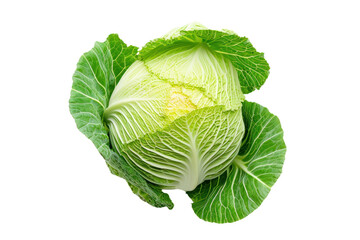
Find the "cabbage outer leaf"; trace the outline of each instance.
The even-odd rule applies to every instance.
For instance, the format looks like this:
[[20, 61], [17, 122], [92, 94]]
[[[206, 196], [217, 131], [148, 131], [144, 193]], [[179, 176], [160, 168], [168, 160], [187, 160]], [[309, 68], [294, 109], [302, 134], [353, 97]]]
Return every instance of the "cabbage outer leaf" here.
[[219, 177], [205, 182], [198, 186], [194, 191], [188, 192], [189, 197], [193, 200], [192, 207], [197, 216], [206, 221], [220, 223], [234, 222], [245, 217], [259, 207], [268, 194], [281, 173], [286, 151], [286, 147], [283, 138], [283, 131], [281, 127], [279, 119], [265, 108], [258, 104], [245, 101], [243, 104], [243, 118], [245, 125], [245, 135], [239, 153], [231, 167], [223, 174]]
[[212, 50], [223, 55], [231, 61], [238, 74], [242, 92], [245, 94], [260, 88], [265, 82], [269, 74], [270, 67], [264, 57], [264, 53], [258, 53], [246, 37], [241, 37], [230, 31], [226, 30], [222, 31], [210, 30], [205, 30], [180, 30], [179, 33], [168, 36], [167, 35], [163, 38], [156, 39], [146, 44], [139, 53], [139, 56], [143, 59], [150, 57], [154, 52], [166, 51], [167, 47], [188, 42], [206, 43]]
[[125, 179], [129, 184], [133, 192], [137, 194], [143, 200], [156, 207], [164, 207], [173, 208], [173, 204], [168, 195], [164, 193], [157, 187], [143, 179], [120, 155], [111, 149], [107, 128], [103, 121], [103, 114], [108, 105], [109, 100], [113, 90], [126, 70], [136, 59], [137, 47], [132, 46], [128, 46], [115, 34], [111, 34], [104, 43], [97, 42], [92, 50], [82, 55], [78, 63], [76, 70], [73, 76], [73, 83], [69, 105], [70, 111], [75, 120], [78, 129], [92, 141], [108, 165], [111, 172], [116, 175]]

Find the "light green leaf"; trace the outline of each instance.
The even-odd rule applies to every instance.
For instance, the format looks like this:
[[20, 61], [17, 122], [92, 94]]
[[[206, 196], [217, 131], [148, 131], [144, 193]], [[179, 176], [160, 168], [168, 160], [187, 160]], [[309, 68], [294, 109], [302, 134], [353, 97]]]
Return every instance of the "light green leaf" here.
[[73, 76], [73, 83], [69, 105], [70, 111], [75, 120], [78, 129], [92, 141], [100, 153], [104, 158], [112, 173], [127, 180], [133, 191], [138, 192], [139, 197], [154, 206], [172, 208], [173, 204], [168, 196], [155, 186], [147, 182], [133, 169], [132, 169], [122, 157], [111, 149], [107, 128], [103, 121], [103, 114], [108, 105], [110, 97], [116, 85], [128, 67], [135, 61], [137, 52], [137, 47], [131, 46], [127, 46], [116, 34], [111, 34], [104, 43], [97, 42], [92, 50], [82, 55], [78, 63], [76, 71]]
[[179, 32], [173, 32], [172, 35], [167, 35], [163, 38], [156, 39], [146, 44], [140, 51], [139, 56], [144, 60], [155, 54], [165, 53], [170, 47], [180, 47], [185, 44], [192, 43], [194, 44], [203, 43], [207, 44], [212, 50], [223, 55], [231, 61], [237, 71], [241, 87], [242, 93], [249, 93], [261, 87], [268, 77], [270, 68], [262, 53], [258, 53], [246, 37], [240, 37], [234, 33], [227, 31], [203, 30], [204, 27], [197, 27], [197, 30], [179, 30]]
[[224, 174], [217, 178], [206, 182], [200, 185], [193, 191], [187, 193], [193, 201], [192, 206], [196, 214], [202, 219], [212, 222], [223, 223], [236, 221], [245, 217], [259, 207], [268, 194], [271, 188], [281, 174], [286, 148], [283, 138], [283, 132], [278, 118], [272, 114], [265, 108], [258, 104], [245, 101], [243, 105], [243, 118], [245, 125], [245, 135], [239, 153], [231, 167]]
[[164, 129], [151, 134], [148, 134], [138, 140], [134, 141], [123, 147], [122, 154], [134, 168], [137, 167], [138, 172], [146, 179], [168, 189], [174, 189], [193, 190], [197, 185], [205, 180], [214, 178], [223, 173], [229, 166], [234, 158], [237, 154], [244, 131], [244, 125], [241, 119], [241, 109], [234, 111], [223, 111], [224, 106], [215, 106], [192, 111], [191, 113], [177, 119]]
[[161, 110], [165, 107], [168, 101], [168, 91], [171, 87], [169, 84], [155, 77], [149, 73], [144, 65], [141, 61], [135, 61], [127, 71], [123, 78], [121, 79], [121, 83], [117, 85], [110, 99], [108, 108], [104, 111], [104, 119], [109, 127], [111, 136], [111, 141], [114, 147], [120, 152], [118, 145], [131, 142], [139, 138], [145, 133], [154, 132], [161, 129], [169, 122], [164, 118], [164, 114]]

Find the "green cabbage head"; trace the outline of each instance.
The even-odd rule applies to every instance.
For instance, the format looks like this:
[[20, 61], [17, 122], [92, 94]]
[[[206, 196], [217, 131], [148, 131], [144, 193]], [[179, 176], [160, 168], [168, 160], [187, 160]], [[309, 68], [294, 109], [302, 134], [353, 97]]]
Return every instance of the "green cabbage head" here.
[[[199, 184], [206, 180], [212, 179], [222, 174], [233, 161], [239, 150], [244, 132], [244, 126], [241, 110], [243, 97], [237, 73], [232, 63], [221, 54], [214, 51], [204, 42], [183, 41], [165, 48], [160, 48], [139, 60], [135, 61], [127, 70], [113, 91], [107, 108], [104, 114], [105, 120], [109, 128], [111, 142], [118, 152], [125, 157], [128, 163], [133, 167], [147, 180], [167, 189], [181, 189], [187, 191], [193, 190]], [[165, 37], [169, 39], [179, 36], [179, 30], [205, 28], [199, 25], [191, 25], [173, 31]]]
[[194, 213], [203, 220], [218, 223], [234, 222], [247, 216], [260, 206], [281, 174], [286, 148], [279, 119], [266, 108], [256, 103], [246, 101], [244, 95], [260, 88], [268, 77], [270, 68], [262, 53], [258, 53], [246, 37], [241, 37], [229, 30], [210, 30], [199, 24], [191, 24], [173, 30], [161, 38], [149, 42], [140, 50], [135, 46], [125, 44], [117, 34], [110, 34], [105, 42], [96, 42], [94, 47], [80, 57], [73, 79], [69, 107], [78, 129], [90, 139], [103, 157], [112, 173], [126, 180], [134, 194], [152, 206], [172, 209], [174, 205], [169, 195], [163, 189], [183, 189], [191, 199]]

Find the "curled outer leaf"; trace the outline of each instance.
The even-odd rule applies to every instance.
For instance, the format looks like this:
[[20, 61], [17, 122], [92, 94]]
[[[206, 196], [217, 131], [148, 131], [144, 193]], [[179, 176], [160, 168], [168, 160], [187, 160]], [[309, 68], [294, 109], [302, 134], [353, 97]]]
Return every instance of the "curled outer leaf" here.
[[146, 58], [155, 52], [163, 52], [169, 47], [179, 45], [186, 43], [202, 43], [206, 44], [214, 51], [223, 55], [231, 61], [238, 74], [242, 92], [245, 94], [260, 88], [265, 82], [269, 74], [270, 67], [264, 57], [264, 54], [256, 51], [256, 50], [246, 37], [240, 37], [234, 33], [229, 31], [220, 31], [204, 29], [198, 30], [189, 30], [191, 31], [182, 30], [178, 33], [162, 38], [156, 39], [146, 44], [144, 48], [139, 52], [139, 56], [144, 59]]
[[137, 47], [131, 46], [127, 46], [116, 34], [111, 34], [104, 43], [96, 42], [94, 48], [82, 55], [77, 65], [76, 71], [73, 76], [73, 83], [69, 105], [70, 111], [75, 120], [77, 126], [80, 131], [92, 141], [100, 153], [104, 158], [112, 173], [125, 179], [129, 184], [132, 190], [142, 199], [152, 205], [158, 207], [167, 207], [170, 209], [174, 206], [168, 195], [162, 192], [160, 189], [144, 180], [134, 169], [132, 169], [122, 157], [111, 149], [107, 128], [103, 121], [103, 115], [104, 111], [108, 105], [111, 94], [119, 80], [126, 70], [136, 59]]
[[243, 105], [243, 117], [245, 125], [245, 135], [239, 153], [231, 167], [224, 174], [217, 178], [200, 184], [194, 191], [188, 192], [189, 197], [193, 200], [192, 206], [195, 213], [202, 219], [207, 221], [221, 223], [233, 222], [245, 217], [259, 207], [270, 191], [271, 188], [281, 174], [283, 164], [285, 156], [286, 148], [283, 138], [283, 132], [278, 118], [272, 114], [264, 107], [258, 104], [245, 101]]

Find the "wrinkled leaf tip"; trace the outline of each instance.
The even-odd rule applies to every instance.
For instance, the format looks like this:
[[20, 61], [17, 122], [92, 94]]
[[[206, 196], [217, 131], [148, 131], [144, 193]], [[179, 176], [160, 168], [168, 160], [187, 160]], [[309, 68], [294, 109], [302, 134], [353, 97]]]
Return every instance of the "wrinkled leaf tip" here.
[[167, 207], [170, 211], [171, 210], [174, 208], [174, 204], [172, 203], [173, 204], [168, 204]]

